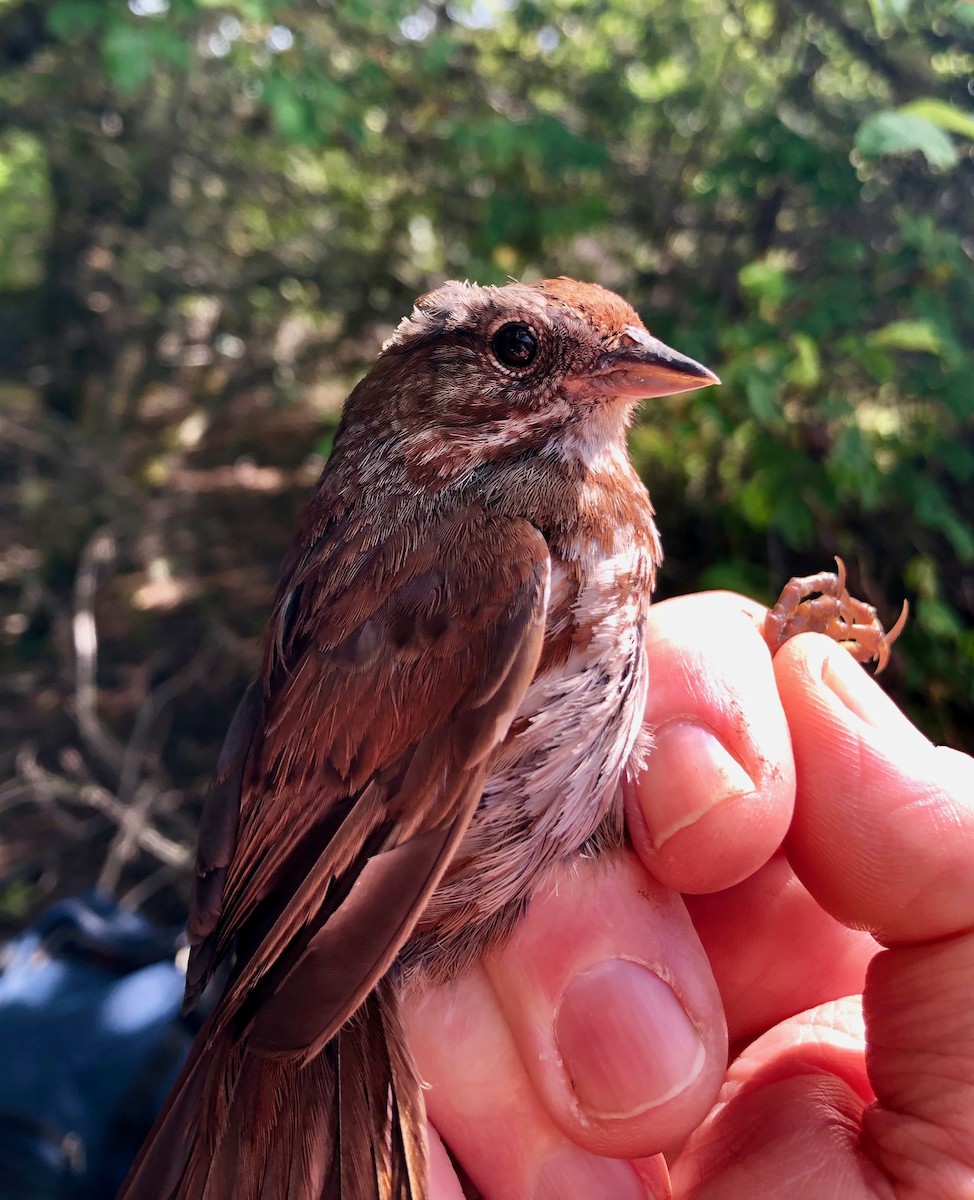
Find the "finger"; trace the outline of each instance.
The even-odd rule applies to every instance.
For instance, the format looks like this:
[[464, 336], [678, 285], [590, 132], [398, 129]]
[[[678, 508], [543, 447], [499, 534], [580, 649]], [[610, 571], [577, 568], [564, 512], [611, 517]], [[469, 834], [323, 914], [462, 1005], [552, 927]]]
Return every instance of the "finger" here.
[[788, 828], [794, 797], [794, 772], [787, 726], [778, 695], [768, 649], [755, 624], [763, 610], [752, 602], [729, 593], [710, 593], [664, 602], [651, 608], [647, 640], [650, 680], [645, 720], [655, 740], [644, 770], [627, 794], [627, 819], [634, 845], [643, 861], [660, 881], [681, 892], [709, 892], [726, 888], [753, 873], [774, 853]]
[[[527, 1074], [485, 971], [478, 967], [454, 982], [407, 998], [406, 1015], [411, 1045], [426, 1088], [426, 1108], [431, 1122], [484, 1200], [508, 1200], [512, 1197], [557, 1200], [567, 1195], [582, 1200], [602, 1200], [609, 1195], [624, 1200], [643, 1200], [648, 1195], [663, 1199], [669, 1192], [665, 1183], [654, 1189], [651, 1174], [643, 1175], [627, 1162], [595, 1156], [572, 1144], [545, 1113]], [[454, 1200], [449, 1189], [448, 1164], [439, 1161], [444, 1200]], [[656, 1181], [666, 1180], [665, 1168], [657, 1164]]]
[[630, 853], [583, 860], [562, 869], [532, 904], [508, 945], [486, 960], [485, 966], [523, 1066], [546, 1112], [567, 1137], [594, 1153], [631, 1157], [652, 1154], [685, 1137], [709, 1106], [722, 1080], [726, 1058], [726, 1038], [722, 1010], [710, 969], [679, 897], [654, 881]]
[[893, 1196], [881, 1172], [856, 1150], [862, 1113], [873, 1097], [864, 1066], [865, 1037], [858, 997], [825, 1005], [787, 1021], [756, 1041], [733, 1065], [714, 1112], [693, 1135], [672, 1167], [674, 1194], [687, 1200], [746, 1200], [758, 1195], [767, 1200], [817, 1200], [826, 1195], [852, 1200]]
[[629, 853], [616, 858], [579, 861], [536, 897], [509, 944], [476, 970], [407, 1004], [407, 1021], [419, 1069], [430, 1086], [426, 1094], [430, 1119], [479, 1188], [488, 1196], [572, 1195], [578, 1198], [669, 1193], [661, 1161], [644, 1159], [635, 1166], [599, 1155], [648, 1156], [672, 1140], [682, 1140], [708, 1108], [723, 1077], [726, 1055], [722, 1013], [709, 968], [678, 898], [656, 884]]
[[428, 1127], [428, 1137], [430, 1161], [429, 1181], [430, 1187], [430, 1200], [464, 1200], [463, 1189], [447, 1153], [439, 1136], [435, 1129]]
[[[737, 1200], [759, 1195], [769, 1200], [815, 1200], [827, 1194], [849, 1200], [892, 1200], [893, 1196], [948, 1200], [974, 1194], [974, 1158], [970, 1122], [970, 1021], [958, 1032], [957, 1014], [968, 1013], [972, 970], [970, 938], [962, 956], [967, 968], [957, 972], [957, 947], [938, 947], [934, 958], [903, 949], [880, 953], [871, 972], [866, 1001], [869, 1044], [869, 1076], [852, 1027], [828, 1023], [825, 1009], [785, 1025], [754, 1045], [735, 1067], [713, 1115], [696, 1132], [671, 1170], [675, 1195], [694, 1200]], [[937, 1004], [917, 1002], [923, 992], [941, 991], [936, 980], [953, 977], [957, 985]], [[926, 1034], [927, 1052], [916, 1052]], [[873, 1085], [879, 1102], [870, 1103]]]
[[869, 927], [891, 948], [875, 957], [868, 972], [864, 1000], [870, 1049], [870, 1076], [879, 1103], [864, 1116], [865, 1145], [899, 1186], [921, 1188], [931, 1195], [974, 1192], [974, 1130], [968, 1116], [974, 1109], [974, 1014], [969, 998], [974, 990], [974, 760], [950, 750], [934, 748], [887, 699], [869, 677], [821, 637], [805, 637], [788, 644], [775, 661], [799, 762], [800, 800], [787, 850], [810, 888], [839, 917]]
[[710, 962], [723, 1002], [731, 1044], [749, 1039], [797, 1013], [842, 996], [860, 993], [864, 987], [867, 967], [878, 947], [870, 934], [844, 926], [820, 907], [797, 877], [783, 853], [778, 853], [760, 870], [740, 884], [718, 893], [685, 897], [687, 908]]
[[882, 941], [895, 942], [932, 939], [970, 929], [974, 921], [974, 761], [956, 752], [931, 746], [850, 656], [821, 635], [803, 635], [790, 641], [774, 659], [782, 699], [787, 709], [802, 795], [787, 842], [787, 854], [807, 887], [832, 914], [847, 923], [871, 929]]
[[[864, 1112], [857, 1150], [844, 1143], [846, 1167], [854, 1171], [863, 1153], [879, 1170], [867, 1194], [950, 1196], [974, 1193], [974, 1131], [968, 1116], [974, 1109], [974, 1011], [969, 1001], [974, 985], [974, 762], [964, 756], [932, 747], [902, 716], [861, 669], [827, 639], [807, 634], [788, 643], [775, 658], [776, 673], [792, 731], [798, 774], [798, 802], [786, 849], [804, 882], [834, 915], [874, 930], [892, 948], [878, 953], [870, 964], [863, 1000], [869, 1044], [869, 1078], [878, 1101]], [[811, 1080], [819, 1091], [817, 1105], [803, 1107], [794, 1096], [788, 1132], [777, 1125], [748, 1123], [756, 1105], [766, 1114], [775, 1109], [774, 1097], [749, 1095], [742, 1105], [732, 1099], [721, 1109], [722, 1135], [729, 1145], [736, 1137], [735, 1170], [753, 1154], [788, 1159], [788, 1136], [821, 1145], [815, 1113], [842, 1127], [851, 1117], [847, 1106], [826, 1104], [819, 1092], [835, 1085], [827, 1073]], [[710, 1172], [707, 1187], [690, 1194], [734, 1196], [719, 1170]], [[787, 1194], [763, 1188], [760, 1194]]]

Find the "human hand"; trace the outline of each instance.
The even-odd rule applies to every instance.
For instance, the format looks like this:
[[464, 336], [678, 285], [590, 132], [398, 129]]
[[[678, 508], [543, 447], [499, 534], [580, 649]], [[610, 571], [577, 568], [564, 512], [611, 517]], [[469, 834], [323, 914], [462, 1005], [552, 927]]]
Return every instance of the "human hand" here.
[[[713, 593], [654, 605], [648, 647], [653, 673], [647, 717], [658, 743], [627, 805], [633, 847], [609, 860], [579, 860], [534, 901], [513, 939], [458, 983], [412, 1000], [408, 1019], [432, 1125], [485, 1198], [626, 1197], [807, 1197], [974, 1196], [974, 932], [974, 761], [928, 744], [844, 651], [815, 634], [795, 638], [771, 661], [758, 631], [764, 610], [740, 597]], [[433, 1135], [433, 1200], [457, 1200], [461, 1187], [439, 1140]], [[737, 1055], [727, 1071], [725, 1022]]]

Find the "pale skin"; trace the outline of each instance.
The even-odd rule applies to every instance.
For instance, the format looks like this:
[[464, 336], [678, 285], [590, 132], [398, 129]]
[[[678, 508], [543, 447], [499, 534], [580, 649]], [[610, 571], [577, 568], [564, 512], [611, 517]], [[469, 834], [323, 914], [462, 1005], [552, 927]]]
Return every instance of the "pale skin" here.
[[432, 1200], [462, 1200], [444, 1143], [487, 1200], [627, 1200], [639, 1197], [721, 1200], [960, 1200], [974, 1189], [974, 759], [928, 742], [846, 652], [821, 635], [800, 634], [771, 658], [759, 633], [765, 610], [740, 596], [713, 592], [654, 605], [647, 642], [653, 673], [646, 716], [658, 744], [626, 805], [633, 848], [610, 861], [580, 860], [535, 901], [512, 940], [457, 983], [409, 1000], [408, 1021], [431, 1119]]

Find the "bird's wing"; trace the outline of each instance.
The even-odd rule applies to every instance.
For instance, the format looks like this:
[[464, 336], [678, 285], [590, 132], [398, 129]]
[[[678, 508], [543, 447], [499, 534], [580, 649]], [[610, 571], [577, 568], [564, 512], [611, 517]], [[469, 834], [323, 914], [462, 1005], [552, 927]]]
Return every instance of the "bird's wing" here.
[[527, 522], [467, 508], [428, 526], [395, 528], [378, 542], [366, 527], [352, 527], [314, 547], [297, 566], [277, 611], [262, 691], [248, 691], [231, 726], [201, 828], [197, 877], [189, 927], [193, 948], [187, 995], [198, 994], [215, 962], [235, 949], [237, 960], [221, 1006], [220, 1026], [234, 1017], [250, 1023], [250, 1044], [274, 1052], [312, 1054], [332, 1036], [391, 965], [453, 853], [480, 798], [491, 750], [505, 735], [540, 657], [550, 574], [549, 551], [542, 535]]

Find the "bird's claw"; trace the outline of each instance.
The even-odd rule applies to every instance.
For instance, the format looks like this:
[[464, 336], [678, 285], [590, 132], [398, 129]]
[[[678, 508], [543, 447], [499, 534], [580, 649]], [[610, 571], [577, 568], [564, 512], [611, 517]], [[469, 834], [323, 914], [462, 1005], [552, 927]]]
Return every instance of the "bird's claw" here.
[[776, 603], [766, 616], [764, 637], [773, 655], [790, 638], [801, 632], [821, 632], [847, 648], [858, 662], [877, 661], [876, 675], [888, 664], [891, 647], [905, 626], [909, 610], [906, 600], [896, 622], [889, 632], [885, 631], [874, 607], [850, 595], [846, 588], [846, 571], [842, 558], [836, 557], [837, 571], [793, 578], [784, 587]]

